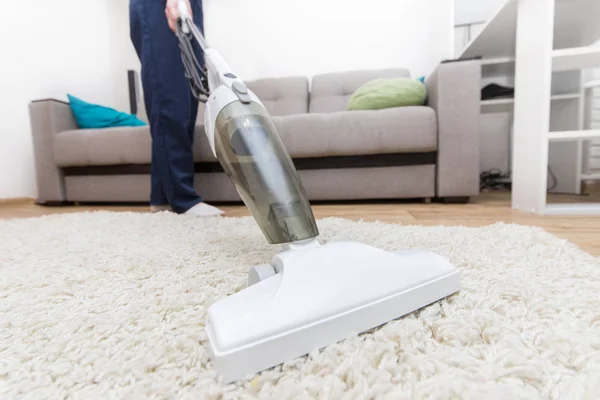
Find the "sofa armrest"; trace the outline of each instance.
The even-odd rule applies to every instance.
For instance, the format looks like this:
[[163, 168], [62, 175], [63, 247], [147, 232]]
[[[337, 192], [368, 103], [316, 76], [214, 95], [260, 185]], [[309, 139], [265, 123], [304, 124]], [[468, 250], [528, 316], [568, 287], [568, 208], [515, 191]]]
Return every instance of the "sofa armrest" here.
[[77, 124], [68, 103], [52, 99], [32, 101], [29, 106], [31, 129], [34, 154], [36, 179], [38, 193], [37, 200], [38, 204], [61, 202], [66, 200], [64, 177], [61, 170], [56, 164], [54, 157], [54, 138], [56, 134], [66, 130], [77, 129]]
[[479, 60], [463, 60], [444, 63], [439, 65], [427, 81], [428, 97], [428, 103], [436, 112], [438, 120], [438, 152], [436, 192], [437, 197], [470, 197], [480, 193], [480, 158], [479, 154], [481, 65]]

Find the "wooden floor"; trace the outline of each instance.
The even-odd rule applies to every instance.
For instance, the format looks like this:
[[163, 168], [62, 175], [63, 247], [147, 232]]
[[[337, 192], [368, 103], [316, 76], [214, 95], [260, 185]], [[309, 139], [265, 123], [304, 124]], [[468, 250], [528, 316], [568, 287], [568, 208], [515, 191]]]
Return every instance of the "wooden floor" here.
[[[586, 251], [596, 256], [600, 256], [600, 216], [546, 216], [542, 217], [515, 211], [510, 208], [510, 195], [506, 193], [493, 192], [483, 194], [466, 205], [429, 204], [416, 202], [412, 203], [336, 204], [314, 204], [313, 208], [317, 218], [334, 216], [352, 219], [375, 220], [406, 224], [431, 225], [446, 225], [481, 226], [501, 222], [540, 226], [548, 231], [573, 242]], [[37, 206], [32, 201], [23, 200], [0, 203], [0, 218], [11, 218], [34, 217], [49, 214], [99, 210], [148, 212], [148, 206], [81, 206], [49, 207]], [[242, 206], [222, 206], [229, 216], [249, 216], [247, 209]], [[564, 201], [565, 197], [556, 197], [557, 202]]]

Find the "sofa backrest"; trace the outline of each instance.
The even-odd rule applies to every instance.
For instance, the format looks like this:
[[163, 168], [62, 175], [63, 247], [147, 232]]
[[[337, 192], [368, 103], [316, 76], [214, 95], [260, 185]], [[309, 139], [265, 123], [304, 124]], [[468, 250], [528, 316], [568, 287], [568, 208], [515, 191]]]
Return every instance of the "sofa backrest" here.
[[[278, 77], [244, 81], [247, 87], [256, 94], [265, 106], [270, 116], [283, 116], [297, 114], [304, 114], [308, 112], [309, 92], [309, 80], [305, 77]], [[198, 123], [203, 123], [205, 108], [203, 103], [199, 103], [197, 118]]]
[[281, 116], [297, 114], [303, 114], [308, 112], [309, 90], [309, 80], [305, 77], [281, 77], [279, 78], [268, 78], [249, 81], [245, 82], [249, 89], [254, 92], [263, 103], [271, 116]]
[[348, 102], [353, 93], [362, 85], [374, 79], [380, 78], [403, 77], [410, 77], [410, 73], [407, 69], [399, 68], [393, 69], [384, 69], [362, 70], [330, 73], [315, 75], [312, 79], [310, 94], [309, 112], [313, 113], [334, 112], [346, 110]]

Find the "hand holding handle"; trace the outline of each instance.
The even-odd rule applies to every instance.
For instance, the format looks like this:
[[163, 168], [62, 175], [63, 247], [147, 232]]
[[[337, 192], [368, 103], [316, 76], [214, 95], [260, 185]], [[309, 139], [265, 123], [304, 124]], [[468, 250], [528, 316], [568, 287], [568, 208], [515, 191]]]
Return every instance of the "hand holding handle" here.
[[191, 18], [188, 7], [188, 1], [186, 0], [178, 0], [178, 4], [179, 18], [184, 20], [187, 19]]
[[168, 22], [170, 28], [173, 32], [177, 32], [178, 27], [181, 26], [186, 34], [189, 33], [189, 27], [187, 27], [188, 20], [191, 21], [191, 10], [189, 0], [167, 0], [166, 5], [165, 12]]

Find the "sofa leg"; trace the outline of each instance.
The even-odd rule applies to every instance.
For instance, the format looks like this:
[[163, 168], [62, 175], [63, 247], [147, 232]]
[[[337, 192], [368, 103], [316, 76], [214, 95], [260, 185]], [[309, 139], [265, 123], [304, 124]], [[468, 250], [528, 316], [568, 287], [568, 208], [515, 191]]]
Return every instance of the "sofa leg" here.
[[444, 197], [442, 198], [442, 202], [446, 204], [467, 204], [471, 198], [467, 196], [457, 196], [455, 197]]

